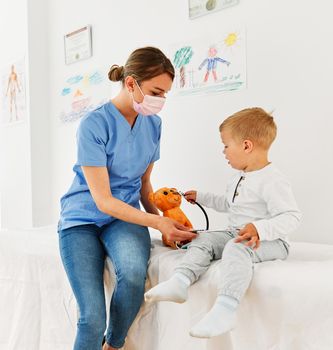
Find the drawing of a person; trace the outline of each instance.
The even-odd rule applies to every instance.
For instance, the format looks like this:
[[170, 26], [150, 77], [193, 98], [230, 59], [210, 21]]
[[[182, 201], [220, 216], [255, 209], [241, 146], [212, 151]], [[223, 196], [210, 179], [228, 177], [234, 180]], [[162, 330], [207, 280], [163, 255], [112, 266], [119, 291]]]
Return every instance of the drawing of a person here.
[[216, 56], [217, 54], [217, 49], [213, 46], [211, 46], [208, 51], [208, 57], [202, 62], [198, 68], [200, 71], [206, 64], [206, 73], [204, 78], [204, 82], [206, 83], [208, 79], [210, 73], [211, 71], [215, 82], [217, 81], [216, 67], [218, 62], [222, 62], [228, 66], [231, 64], [227, 61], [222, 58]]
[[[17, 93], [21, 91], [18, 80], [17, 74], [15, 71], [15, 67], [13, 64], [11, 67], [11, 71], [8, 79], [8, 83], [6, 93], [6, 98], [9, 94], [9, 98], [10, 118], [10, 122], [14, 121], [14, 116], [16, 121], [19, 119], [18, 115], [16, 99]], [[14, 108], [15, 110], [15, 116], [14, 113]]]

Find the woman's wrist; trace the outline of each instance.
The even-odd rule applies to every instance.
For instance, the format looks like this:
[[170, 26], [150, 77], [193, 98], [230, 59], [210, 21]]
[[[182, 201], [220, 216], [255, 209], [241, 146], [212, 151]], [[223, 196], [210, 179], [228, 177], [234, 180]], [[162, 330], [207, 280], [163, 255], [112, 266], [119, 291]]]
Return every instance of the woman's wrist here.
[[163, 217], [159, 215], [149, 214], [151, 218], [150, 217], [151, 221], [151, 224], [149, 226], [157, 230], [160, 230], [160, 227], [163, 221]]

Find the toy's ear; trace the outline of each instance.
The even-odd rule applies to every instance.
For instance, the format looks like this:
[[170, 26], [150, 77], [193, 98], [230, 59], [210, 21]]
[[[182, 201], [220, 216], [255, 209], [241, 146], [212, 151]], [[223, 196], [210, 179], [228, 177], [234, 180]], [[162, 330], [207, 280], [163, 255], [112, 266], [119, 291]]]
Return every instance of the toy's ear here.
[[154, 203], [154, 193], [152, 192], [151, 191], [148, 195], [148, 200], [152, 203]]

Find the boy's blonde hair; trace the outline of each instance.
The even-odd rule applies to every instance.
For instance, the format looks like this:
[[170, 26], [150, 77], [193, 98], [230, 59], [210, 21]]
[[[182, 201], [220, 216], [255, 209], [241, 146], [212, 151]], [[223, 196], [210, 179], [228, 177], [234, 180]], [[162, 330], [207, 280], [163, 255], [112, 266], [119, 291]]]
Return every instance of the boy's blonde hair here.
[[220, 133], [227, 128], [230, 132], [232, 137], [240, 141], [246, 140], [247, 139], [252, 141], [264, 149], [269, 149], [276, 136], [277, 128], [272, 116], [263, 109], [258, 107], [248, 108], [235, 113], [223, 121], [219, 128]]

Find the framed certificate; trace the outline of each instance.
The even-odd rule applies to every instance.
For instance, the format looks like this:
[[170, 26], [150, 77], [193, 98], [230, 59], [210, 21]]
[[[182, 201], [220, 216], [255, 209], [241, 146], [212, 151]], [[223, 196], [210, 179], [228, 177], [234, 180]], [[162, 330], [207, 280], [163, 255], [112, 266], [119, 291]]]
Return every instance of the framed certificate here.
[[240, 0], [188, 0], [189, 12], [189, 18], [192, 19], [218, 11], [238, 4]]
[[92, 26], [88, 25], [65, 35], [64, 38], [65, 62], [67, 64], [74, 63], [81, 60], [86, 59], [92, 56], [92, 42], [91, 27]]

